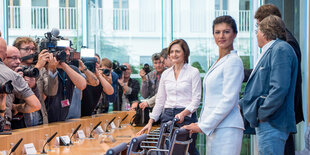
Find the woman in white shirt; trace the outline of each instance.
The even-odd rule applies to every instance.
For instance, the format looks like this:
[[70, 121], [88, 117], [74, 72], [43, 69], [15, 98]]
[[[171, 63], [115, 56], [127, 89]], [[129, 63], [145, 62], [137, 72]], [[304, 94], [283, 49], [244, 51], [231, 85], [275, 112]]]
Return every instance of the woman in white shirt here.
[[[168, 54], [171, 60], [174, 65], [163, 72], [160, 82], [156, 98], [156, 103], [151, 114], [150, 115], [150, 119], [148, 123], [142, 130], [137, 133], [139, 135], [145, 132], [145, 131], [150, 132], [153, 123], [159, 119], [161, 112], [161, 123], [164, 123], [176, 117], [180, 119], [177, 125], [181, 126], [196, 122], [197, 122], [197, 118], [196, 111], [200, 103], [201, 95], [201, 83], [200, 74], [198, 70], [188, 64], [188, 60], [190, 53], [189, 47], [186, 42], [182, 39], [177, 39], [170, 43], [168, 50]], [[195, 141], [198, 134], [192, 134], [193, 141], [189, 147], [189, 151], [191, 155], [199, 154], [195, 146]]]
[[186, 129], [191, 130], [192, 133], [202, 132], [207, 135], [206, 138], [206, 155], [239, 155], [241, 150], [242, 139], [244, 127], [243, 120], [238, 106], [239, 94], [244, 76], [242, 61], [233, 47], [233, 43], [237, 33], [237, 27], [234, 19], [230, 16], [219, 16], [213, 22], [213, 33], [214, 39], [219, 49], [219, 56], [217, 60], [208, 71], [204, 78], [203, 85], [204, 89], [203, 106], [198, 123], [193, 123], [183, 127]]

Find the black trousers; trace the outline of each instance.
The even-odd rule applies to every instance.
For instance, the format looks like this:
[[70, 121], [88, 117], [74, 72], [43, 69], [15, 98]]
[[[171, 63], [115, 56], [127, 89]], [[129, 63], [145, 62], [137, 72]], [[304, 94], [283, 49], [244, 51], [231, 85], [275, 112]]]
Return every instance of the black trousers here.
[[[165, 108], [164, 111], [161, 116], [161, 123], [164, 123], [169, 121], [176, 117], [174, 116], [184, 110], [184, 108]], [[194, 112], [191, 117], [186, 116], [184, 119], [184, 122], [177, 124], [176, 125], [176, 126], [181, 127], [185, 125], [188, 125], [192, 123], [196, 123], [198, 120], [197, 121], [197, 116], [196, 112]], [[196, 145], [197, 133], [193, 134], [192, 135], [193, 142], [191, 143], [189, 147], [189, 151], [190, 155], [199, 155], [199, 153], [196, 147]]]

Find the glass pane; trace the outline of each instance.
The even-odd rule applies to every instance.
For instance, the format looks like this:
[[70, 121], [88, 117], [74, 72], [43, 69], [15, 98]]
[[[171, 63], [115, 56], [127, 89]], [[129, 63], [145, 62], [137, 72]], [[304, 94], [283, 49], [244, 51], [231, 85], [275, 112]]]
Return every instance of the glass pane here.
[[[88, 31], [89, 43], [89, 48], [94, 48], [101, 58], [108, 58], [113, 61], [114, 60], [119, 61], [120, 63], [129, 62], [138, 72], [140, 69], [140, 65], [146, 63], [152, 64], [151, 61], [151, 55], [156, 52], [160, 52], [162, 48], [161, 33], [162, 35], [161, 24], [161, 4], [157, 0], [139, 1], [133, 1], [115, 0], [103, 8], [96, 8], [93, 3], [88, 5], [88, 19], [89, 27]], [[130, 2], [130, 6], [139, 6], [132, 8], [130, 11], [128, 8]], [[153, 6], [157, 5], [157, 7]]]
[[47, 4], [47, 0], [32, 0], [32, 6], [49, 6]]

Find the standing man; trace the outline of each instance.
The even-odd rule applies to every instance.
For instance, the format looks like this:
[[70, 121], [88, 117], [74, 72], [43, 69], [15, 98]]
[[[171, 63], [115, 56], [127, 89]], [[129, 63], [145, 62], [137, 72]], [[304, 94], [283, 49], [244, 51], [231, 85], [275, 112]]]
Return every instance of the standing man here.
[[119, 99], [121, 106], [121, 110], [123, 111], [128, 110], [131, 105], [131, 104], [136, 103], [137, 100], [138, 102], [138, 94], [140, 90], [140, 85], [138, 81], [134, 79], [130, 78], [130, 76], [132, 72], [130, 65], [127, 63], [122, 64], [128, 67], [127, 68], [126, 71], [123, 71], [122, 78], [118, 79], [118, 82], [120, 86], [119, 93]]
[[260, 155], [271, 154], [283, 154], [284, 152], [285, 141], [287, 140], [289, 133], [296, 131], [294, 108], [294, 95], [297, 76], [298, 61], [293, 48], [289, 44], [285, 42], [286, 36], [285, 26], [281, 18], [272, 15], [263, 19], [258, 25], [257, 36], [258, 46], [262, 49], [262, 53], [255, 67], [248, 80], [243, 97], [239, 103], [244, 115], [244, 118], [249, 122], [251, 127], [255, 127], [258, 144], [258, 150]]
[[[294, 104], [294, 108], [296, 124], [304, 120], [302, 105], [302, 86], [301, 65], [301, 53], [299, 45], [297, 41], [292, 34], [287, 28], [285, 28], [286, 36], [286, 42], [290, 44], [293, 48], [298, 60], [298, 66], [296, 86], [295, 91]], [[257, 20], [257, 24], [258, 24], [266, 17], [270, 15], [274, 15], [279, 17], [280, 18], [281, 18], [281, 14], [279, 10], [275, 5], [269, 4], [265, 4], [258, 8], [258, 9], [255, 14], [255, 19]], [[285, 146], [285, 155], [294, 155], [295, 153], [295, 149], [293, 136], [294, 135], [290, 134]]]

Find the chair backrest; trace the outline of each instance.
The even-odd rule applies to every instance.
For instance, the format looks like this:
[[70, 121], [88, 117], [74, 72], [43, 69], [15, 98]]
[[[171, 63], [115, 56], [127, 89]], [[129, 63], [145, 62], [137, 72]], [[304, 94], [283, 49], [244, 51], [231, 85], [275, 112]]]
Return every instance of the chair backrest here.
[[305, 135], [305, 148], [309, 150], [310, 150], [310, 122], [306, 130]]
[[137, 154], [144, 153], [139, 150], [143, 150], [140, 148], [140, 143], [145, 140], [146, 140], [147, 136], [147, 134], [143, 134], [139, 136], [132, 139], [129, 145], [128, 152], [127, 150], [127, 155], [129, 155], [133, 153]]
[[127, 148], [127, 144], [126, 143], [122, 143], [114, 147], [109, 149], [106, 153], [106, 155], [118, 155]]
[[168, 155], [186, 155], [188, 151], [189, 145], [192, 141], [191, 136], [188, 130], [182, 128], [180, 129], [176, 129], [170, 142], [169, 151]]
[[157, 145], [155, 146], [158, 148], [162, 148], [163, 150], [165, 143], [165, 142], [169, 134], [169, 129], [172, 124], [172, 121], [168, 121], [168, 122], [162, 124], [160, 130], [160, 134]]

